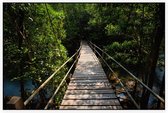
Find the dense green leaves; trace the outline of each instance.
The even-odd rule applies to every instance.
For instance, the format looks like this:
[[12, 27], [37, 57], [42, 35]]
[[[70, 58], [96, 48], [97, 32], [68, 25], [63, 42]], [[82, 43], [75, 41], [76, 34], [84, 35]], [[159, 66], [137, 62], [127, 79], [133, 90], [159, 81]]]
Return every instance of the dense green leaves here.
[[107, 31], [107, 33], [106, 33], [108, 36], [118, 34], [120, 31], [120, 27], [117, 25], [108, 24], [105, 28]]
[[[65, 17], [63, 11], [58, 11], [54, 10], [52, 6], [48, 4], [47, 5], [43, 4], [18, 4], [12, 3], [14, 4], [4, 4], [4, 61], [4, 76], [8, 76], [12, 80], [31, 80], [35, 86], [38, 86], [55, 71], [55, 69], [61, 66], [67, 59], [67, 51], [65, 47], [61, 44], [61, 40], [65, 38], [66, 36], [63, 22]], [[57, 76], [62, 78], [66, 70], [66, 66], [62, 71], [63, 72], [57, 75]], [[54, 79], [54, 81], [58, 81], [58, 85], [61, 79]], [[19, 28], [19, 23], [23, 29]], [[23, 17], [17, 16], [22, 14]], [[48, 14], [46, 13], [48, 9]], [[21, 23], [19, 22], [24, 21]], [[21, 37], [21, 39], [18, 38]], [[18, 41], [21, 40], [21, 42]]]

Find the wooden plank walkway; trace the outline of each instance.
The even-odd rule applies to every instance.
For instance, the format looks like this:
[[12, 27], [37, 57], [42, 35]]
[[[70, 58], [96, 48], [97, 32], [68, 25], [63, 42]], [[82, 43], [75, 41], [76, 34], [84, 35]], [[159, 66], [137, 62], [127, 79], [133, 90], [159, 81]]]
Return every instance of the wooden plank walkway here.
[[111, 89], [111, 85], [109, 82], [101, 65], [98, 59], [94, 53], [88, 45], [84, 42], [82, 45], [80, 58], [79, 59], [75, 70], [67, 89], [60, 107], [60, 109], [122, 109], [122, 108], [119, 101], [116, 96], [112, 88]]

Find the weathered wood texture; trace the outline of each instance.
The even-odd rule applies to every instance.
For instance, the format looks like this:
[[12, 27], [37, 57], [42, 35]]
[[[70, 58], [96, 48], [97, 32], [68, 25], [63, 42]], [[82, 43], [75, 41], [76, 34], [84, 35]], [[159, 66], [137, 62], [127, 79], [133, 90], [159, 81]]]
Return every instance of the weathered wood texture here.
[[92, 109], [92, 110], [96, 109], [94, 110], [105, 110], [112, 109], [116, 110], [120, 110], [123, 108], [120, 106], [85, 106], [87, 105], [83, 106], [74, 106], [70, 105], [68, 106], [60, 106], [60, 109], [67, 109], [76, 110], [81, 109], [86, 110], [84, 109], [88, 110]]
[[82, 46], [80, 53], [81, 53], [80, 57], [77, 64], [76, 68], [69, 84], [60, 107], [60, 109], [122, 109], [122, 108], [119, 101], [116, 96], [112, 88], [111, 89], [111, 84], [110, 84], [102, 67], [98, 59], [94, 53], [89, 46], [85, 43], [83, 43]]

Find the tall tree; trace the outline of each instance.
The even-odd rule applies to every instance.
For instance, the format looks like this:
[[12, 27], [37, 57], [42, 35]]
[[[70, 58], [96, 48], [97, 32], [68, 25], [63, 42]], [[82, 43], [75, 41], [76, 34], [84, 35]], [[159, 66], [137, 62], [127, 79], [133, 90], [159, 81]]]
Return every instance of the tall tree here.
[[[47, 8], [46, 10], [45, 4], [13, 3], [5, 3], [4, 6], [4, 45], [4, 77], [8, 76], [11, 81], [20, 81], [20, 87], [21, 95], [23, 99], [27, 98], [29, 92], [25, 93], [27, 91], [24, 87], [25, 81], [32, 80], [34, 86], [37, 87], [50, 75], [54, 72], [57, 67], [58, 67], [68, 58], [66, 49], [61, 42], [66, 36], [65, 29], [63, 28], [64, 14], [62, 11], [55, 10], [50, 4], [46, 4]], [[50, 84], [54, 86], [52, 90], [56, 87], [60, 80], [56, 78], [61, 78], [66, 69], [66, 66]], [[51, 15], [49, 20], [48, 15]]]
[[[159, 51], [162, 39], [164, 38], [165, 28], [165, 4], [160, 4], [159, 3], [158, 8], [156, 12], [156, 15], [158, 15], [157, 19], [158, 21], [156, 28], [156, 31], [154, 31], [154, 36], [152, 37], [154, 37], [152, 45], [150, 54], [148, 58], [148, 62], [146, 67], [147, 69], [147, 71], [145, 75], [146, 77], [146, 83], [148, 86], [148, 87], [152, 89], [155, 76], [155, 71], [156, 67], [159, 54]], [[144, 89], [144, 91], [142, 97], [143, 98], [141, 104], [141, 108], [147, 108], [148, 106], [148, 104], [150, 93], [148, 90]]]

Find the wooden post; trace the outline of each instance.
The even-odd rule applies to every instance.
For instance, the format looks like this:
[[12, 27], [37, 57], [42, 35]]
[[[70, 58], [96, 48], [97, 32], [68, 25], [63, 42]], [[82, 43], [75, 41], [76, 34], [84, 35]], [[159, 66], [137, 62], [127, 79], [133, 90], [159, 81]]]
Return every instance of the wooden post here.
[[24, 109], [24, 103], [21, 97], [15, 96], [13, 96], [7, 103], [7, 109]]

